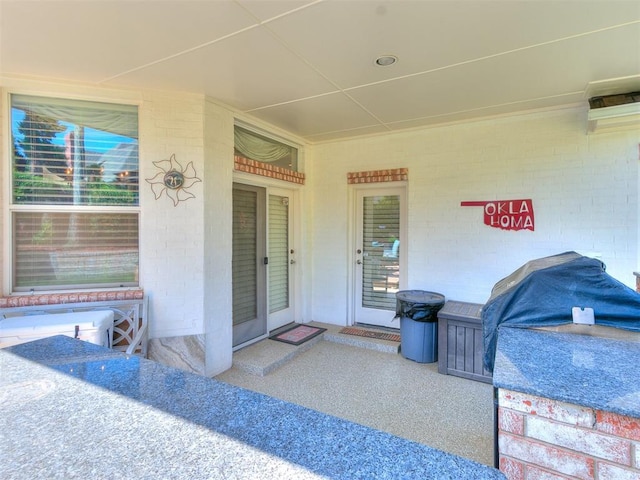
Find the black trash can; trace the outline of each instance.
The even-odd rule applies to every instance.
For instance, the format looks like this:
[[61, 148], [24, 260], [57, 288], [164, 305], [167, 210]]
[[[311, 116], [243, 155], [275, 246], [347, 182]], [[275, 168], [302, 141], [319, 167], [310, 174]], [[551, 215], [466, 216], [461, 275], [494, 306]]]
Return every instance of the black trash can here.
[[421, 363], [431, 363], [436, 362], [438, 357], [437, 344], [438, 336], [437, 332], [438, 322], [437, 313], [445, 305], [445, 297], [438, 293], [419, 290], [406, 290], [396, 293], [396, 317], [400, 317], [401, 343], [401, 354], [406, 358]]

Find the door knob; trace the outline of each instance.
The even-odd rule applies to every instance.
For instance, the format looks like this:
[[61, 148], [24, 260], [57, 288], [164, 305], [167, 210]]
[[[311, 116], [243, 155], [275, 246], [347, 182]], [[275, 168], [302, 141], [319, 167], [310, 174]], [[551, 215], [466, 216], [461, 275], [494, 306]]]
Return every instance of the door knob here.
[[362, 264], [362, 262], [359, 258], [356, 262], [358, 265]]

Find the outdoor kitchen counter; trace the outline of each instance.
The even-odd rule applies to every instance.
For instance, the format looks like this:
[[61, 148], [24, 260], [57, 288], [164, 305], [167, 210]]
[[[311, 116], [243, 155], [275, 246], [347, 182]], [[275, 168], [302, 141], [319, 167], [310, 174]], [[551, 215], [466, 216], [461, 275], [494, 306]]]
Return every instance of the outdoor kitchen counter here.
[[493, 381], [494, 387], [516, 391], [636, 418], [640, 418], [640, 383], [638, 375], [638, 360], [640, 356], [640, 342], [603, 338], [595, 336], [553, 332], [522, 328], [503, 328], [499, 330]]
[[168, 367], [136, 356], [129, 356], [63, 336], [57, 336], [0, 350], [0, 421], [3, 426], [0, 436], [0, 477], [5, 478], [108, 478], [269, 479], [411, 479], [504, 479], [502, 473], [489, 467], [369, 428], [211, 379]]

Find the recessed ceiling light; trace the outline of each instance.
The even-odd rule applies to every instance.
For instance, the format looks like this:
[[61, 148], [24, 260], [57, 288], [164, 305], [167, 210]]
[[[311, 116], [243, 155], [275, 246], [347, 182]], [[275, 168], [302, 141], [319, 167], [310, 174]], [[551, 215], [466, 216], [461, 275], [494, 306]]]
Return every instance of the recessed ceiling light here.
[[375, 64], [379, 66], [389, 66], [394, 64], [398, 61], [397, 57], [396, 57], [392, 55], [386, 55], [378, 57], [375, 61]]

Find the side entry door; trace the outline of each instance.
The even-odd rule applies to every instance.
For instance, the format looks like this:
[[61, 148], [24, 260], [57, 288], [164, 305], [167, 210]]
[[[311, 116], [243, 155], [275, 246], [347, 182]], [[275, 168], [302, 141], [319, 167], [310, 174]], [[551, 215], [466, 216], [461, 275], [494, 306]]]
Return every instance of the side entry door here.
[[399, 328], [399, 320], [394, 320], [396, 304], [396, 293], [404, 287], [406, 277], [405, 266], [406, 251], [405, 216], [405, 187], [395, 187], [358, 190], [356, 196], [356, 228], [354, 286], [354, 321], [358, 323], [395, 328]]

